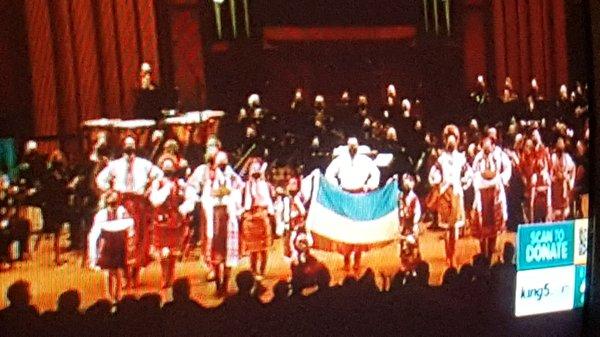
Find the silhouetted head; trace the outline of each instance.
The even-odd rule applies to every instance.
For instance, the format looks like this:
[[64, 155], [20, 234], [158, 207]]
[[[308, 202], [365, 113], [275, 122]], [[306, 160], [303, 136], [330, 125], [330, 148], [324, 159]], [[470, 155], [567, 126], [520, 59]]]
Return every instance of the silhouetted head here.
[[11, 306], [23, 307], [29, 305], [31, 299], [30, 286], [29, 282], [22, 280], [18, 280], [9, 286], [7, 293], [7, 297], [9, 301]]
[[290, 284], [283, 280], [279, 280], [274, 286], [273, 289], [274, 295], [274, 299], [272, 300], [282, 300], [288, 298], [290, 291]]
[[459, 275], [458, 279], [463, 285], [472, 282], [474, 275], [473, 267], [472, 265], [467, 263], [463, 265], [460, 269]]
[[138, 300], [136, 296], [131, 294], [130, 294], [123, 296], [121, 300], [117, 303], [117, 314], [128, 316], [137, 314], [138, 308]]
[[515, 252], [515, 248], [513, 244], [509, 242], [507, 242], [504, 244], [503, 255], [503, 262], [506, 263], [512, 263], [514, 256]]
[[319, 289], [322, 290], [328, 288], [330, 285], [331, 279], [331, 275], [328, 269], [324, 267], [320, 268], [316, 275], [316, 283]]
[[250, 294], [255, 284], [255, 280], [254, 276], [251, 272], [246, 270], [239, 273], [236, 277], [236, 284], [238, 288], [238, 292], [241, 294]]
[[98, 317], [107, 317], [111, 314], [111, 310], [112, 304], [109, 300], [105, 299], [100, 299], [93, 304], [87, 308], [86, 313], [85, 311], [86, 316], [90, 316], [90, 315]]
[[78, 291], [73, 289], [62, 293], [58, 298], [57, 309], [58, 312], [67, 313], [71, 313], [78, 312], [81, 303], [81, 299], [80, 295]]
[[159, 311], [161, 307], [161, 296], [157, 293], [146, 293], [140, 297], [139, 302], [142, 308], [147, 311]]
[[429, 277], [430, 274], [429, 265], [427, 262], [421, 261], [423, 262], [420, 262], [416, 265], [415, 270], [416, 274], [415, 281], [417, 281], [417, 284], [425, 286], [428, 285]]
[[479, 254], [474, 257], [473, 264], [473, 269], [475, 278], [479, 280], [487, 278], [489, 275], [488, 276], [491, 261], [488, 257], [483, 254]]
[[358, 283], [357, 279], [353, 276], [351, 275], [347, 275], [344, 279], [342, 285], [346, 288], [352, 288], [356, 287]]
[[452, 267], [451, 267], [447, 269], [446, 269], [443, 275], [442, 281], [442, 285], [448, 286], [449, 285], [453, 285], [457, 282], [458, 276], [458, 272], [456, 268]]
[[377, 290], [377, 286], [374, 271], [370, 268], [368, 268], [360, 279], [359, 282], [360, 285], [363, 290]]
[[184, 278], [179, 278], [173, 282], [172, 291], [173, 300], [175, 301], [188, 300], [190, 297], [190, 289], [191, 287], [189, 279], [186, 277], [182, 277]]

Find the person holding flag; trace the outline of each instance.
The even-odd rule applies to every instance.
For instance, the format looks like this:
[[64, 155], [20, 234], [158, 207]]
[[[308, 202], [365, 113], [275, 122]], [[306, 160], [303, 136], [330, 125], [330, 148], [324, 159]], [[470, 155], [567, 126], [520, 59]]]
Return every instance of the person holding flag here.
[[[359, 144], [357, 138], [351, 136], [347, 142], [347, 152], [343, 151], [334, 159], [327, 168], [325, 175], [325, 180], [331, 184], [340, 187], [343, 191], [354, 194], [364, 193], [378, 188], [380, 177], [380, 171], [372, 159], [365, 154], [359, 152]], [[345, 245], [339, 245], [339, 252], [344, 255], [344, 270], [349, 271], [351, 266], [351, 258], [354, 257], [353, 270], [360, 271], [361, 258], [363, 249], [357, 245], [347, 244]]]

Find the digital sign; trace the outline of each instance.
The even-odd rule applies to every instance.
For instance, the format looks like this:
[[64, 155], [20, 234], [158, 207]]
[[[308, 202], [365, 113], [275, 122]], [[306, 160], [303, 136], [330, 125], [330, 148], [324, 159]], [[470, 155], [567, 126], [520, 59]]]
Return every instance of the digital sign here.
[[524, 316], [568, 310], [583, 306], [585, 300], [588, 224], [587, 218], [577, 220], [551, 223], [529, 224], [520, 225], [517, 231], [517, 269], [515, 303], [515, 316]]
[[572, 309], [574, 305], [575, 267], [571, 266], [557, 267], [521, 271], [517, 273], [515, 311], [515, 316], [522, 316], [568, 310]]
[[517, 270], [524, 270], [545, 268], [561, 266], [572, 265], [574, 260], [575, 247], [574, 238], [574, 221], [565, 221], [567, 222], [535, 224], [522, 225], [518, 227], [517, 238], [518, 251], [517, 256]]

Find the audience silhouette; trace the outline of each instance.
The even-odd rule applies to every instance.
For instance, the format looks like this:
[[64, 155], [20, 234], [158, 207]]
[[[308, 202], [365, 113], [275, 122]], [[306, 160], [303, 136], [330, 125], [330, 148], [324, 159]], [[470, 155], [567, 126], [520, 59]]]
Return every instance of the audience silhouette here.
[[[427, 262], [419, 262], [413, 270], [401, 271], [392, 277], [388, 290], [380, 290], [377, 273], [368, 268], [361, 277], [347, 276], [340, 285], [333, 284], [330, 271], [322, 264], [310, 275], [310, 282], [303, 280], [279, 281], [274, 285], [272, 301], [264, 303], [258, 299], [265, 290], [250, 271], [240, 271], [235, 280], [238, 291], [225, 299], [217, 308], [205, 308], [192, 298], [192, 287], [189, 278], [176, 279], [172, 288], [172, 301], [162, 304], [158, 293], [148, 293], [138, 297], [129, 294], [114, 304], [102, 298], [82, 312], [80, 293], [75, 290], [68, 290], [59, 296], [56, 311], [49, 311], [40, 315], [35, 307], [30, 304], [31, 292], [29, 283], [21, 280], [11, 284], [6, 293], [10, 305], [0, 311], [0, 335], [5, 336], [368, 336], [391, 335], [414, 336], [577, 336], [581, 331], [581, 310], [524, 318], [515, 318], [513, 305], [515, 289], [514, 247], [508, 242], [504, 247], [502, 259], [490, 267], [490, 259], [482, 255], [475, 256], [472, 264], [465, 264], [460, 269], [450, 268], [445, 271], [441, 287], [429, 286], [430, 271]], [[307, 273], [298, 273], [295, 277], [306, 277]]]

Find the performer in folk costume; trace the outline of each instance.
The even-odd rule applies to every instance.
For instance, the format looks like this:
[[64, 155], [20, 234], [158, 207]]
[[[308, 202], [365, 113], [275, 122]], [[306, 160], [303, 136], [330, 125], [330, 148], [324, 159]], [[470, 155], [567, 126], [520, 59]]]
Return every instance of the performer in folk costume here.
[[180, 177], [188, 177], [191, 172], [188, 161], [183, 157], [181, 153], [179, 144], [176, 140], [172, 139], [168, 139], [164, 144], [163, 150], [155, 163], [160, 163], [163, 159], [169, 157], [174, 159], [175, 161], [174, 163], [177, 169], [176, 175]]
[[243, 190], [242, 201], [243, 210], [241, 226], [241, 250], [243, 255], [250, 254], [251, 268], [254, 274], [260, 279], [264, 277], [267, 263], [268, 250], [272, 244], [272, 229], [270, 221], [270, 216], [274, 215], [274, 208], [270, 192], [270, 187], [265, 177], [266, 164], [257, 159], [250, 164], [248, 172], [248, 179]]
[[457, 150], [460, 134], [458, 128], [454, 125], [450, 124], [445, 127], [443, 131], [443, 136], [445, 147], [430, 170], [429, 177], [429, 183], [433, 187], [429, 198], [428, 205], [437, 210], [438, 224], [441, 228], [447, 229], [445, 240], [446, 244], [446, 252], [447, 262], [453, 266], [453, 261], [455, 246], [458, 235], [458, 230], [463, 226], [465, 221], [464, 204], [464, 196], [463, 189], [470, 183], [471, 175], [470, 169], [467, 164], [465, 154]]
[[276, 232], [278, 236], [284, 235], [284, 255], [294, 261], [296, 261], [298, 257], [296, 249], [294, 247], [294, 242], [299, 235], [306, 235], [310, 244], [312, 241], [305, 228], [305, 221], [306, 211], [300, 191], [300, 177], [292, 177], [288, 182], [285, 190], [275, 203], [276, 221]]
[[523, 171], [527, 173], [524, 177], [526, 179], [527, 197], [527, 214], [529, 222], [543, 222], [552, 220], [552, 198], [549, 156], [547, 148], [543, 145], [538, 129], [532, 132], [531, 138], [526, 141], [522, 161]]
[[565, 144], [564, 139], [561, 137], [557, 139], [554, 152], [551, 156], [551, 169], [550, 173], [552, 194], [551, 203], [553, 214], [553, 219], [556, 221], [564, 220], [570, 216], [570, 206], [572, 197], [572, 193], [575, 182], [575, 163], [569, 154], [565, 152]]
[[239, 236], [238, 211], [241, 207], [240, 189], [244, 186], [241, 179], [228, 164], [228, 158], [226, 152], [218, 151], [209, 163], [199, 166], [192, 175], [189, 182], [194, 186], [201, 188], [201, 206], [206, 219], [205, 234], [205, 259], [209, 265], [210, 271], [207, 280], [216, 282], [217, 292], [220, 296], [226, 294], [231, 268], [237, 265], [239, 258]]
[[176, 157], [164, 157], [159, 164], [166, 177], [153, 181], [149, 198], [151, 203], [154, 207], [154, 217], [153, 248], [160, 259], [162, 271], [162, 288], [171, 287], [175, 277], [175, 264], [177, 259], [183, 251], [186, 240], [190, 234], [191, 213], [194, 209], [197, 196], [196, 190], [176, 175], [178, 169]]
[[473, 210], [477, 213], [475, 233], [479, 236], [482, 253], [491, 258], [495, 248], [495, 243], [498, 233], [504, 229], [508, 217], [507, 210], [507, 203], [505, 191], [505, 186], [510, 179], [510, 171], [502, 170], [507, 164], [510, 168], [510, 163], [505, 162], [500, 152], [494, 151], [494, 142], [492, 137], [485, 137], [482, 142], [482, 149], [475, 157], [473, 164], [473, 183], [475, 194]]
[[106, 207], [99, 210], [94, 217], [93, 225], [88, 237], [88, 256], [91, 269], [98, 267], [108, 271], [107, 278], [109, 296], [115, 301], [120, 300], [122, 285], [122, 275], [127, 266], [128, 252], [128, 248], [134, 236], [133, 221], [115, 221], [120, 220], [129, 219], [129, 215], [124, 207], [120, 205], [119, 194], [113, 191], [109, 191], [105, 197], [105, 203]]
[[[351, 193], [364, 193], [377, 188], [379, 184], [380, 176], [380, 172], [373, 160], [366, 155], [358, 153], [359, 145], [357, 138], [352, 137], [347, 140], [348, 152], [340, 153], [328, 166], [324, 177], [331, 183], [339, 186], [345, 191]], [[354, 256], [354, 271], [360, 270], [360, 264], [362, 253], [366, 248], [358, 245], [345, 244], [341, 244], [337, 246], [339, 252], [344, 255], [344, 268], [346, 271], [350, 270], [352, 254]]]
[[150, 263], [151, 223], [151, 208], [147, 196], [147, 191], [152, 181], [163, 177], [163, 172], [149, 161], [136, 156], [136, 141], [131, 135], [124, 139], [123, 157], [110, 162], [96, 177], [96, 182], [100, 190], [106, 191], [111, 188], [119, 193], [123, 205], [134, 220], [135, 226], [135, 253], [130, 256], [127, 276], [129, 288], [140, 286], [140, 269]]
[[413, 176], [405, 173], [402, 177], [402, 193], [400, 197], [400, 258], [403, 265], [409, 269], [420, 259], [418, 247], [419, 223], [421, 216], [421, 207], [418, 196], [414, 192], [415, 180]]

